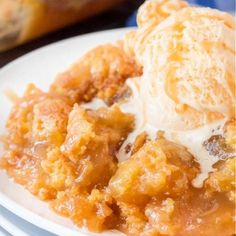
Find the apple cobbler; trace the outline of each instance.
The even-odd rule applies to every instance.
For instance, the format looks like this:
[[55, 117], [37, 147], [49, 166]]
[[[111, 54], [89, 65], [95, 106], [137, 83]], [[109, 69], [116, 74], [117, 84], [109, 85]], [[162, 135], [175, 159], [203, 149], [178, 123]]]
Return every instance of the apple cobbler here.
[[15, 101], [6, 125], [8, 132], [3, 138], [5, 151], [0, 159], [0, 166], [18, 183], [42, 200], [47, 201], [52, 209], [61, 215], [70, 218], [78, 227], [85, 227], [94, 232], [116, 229], [128, 235], [154, 236], [161, 235], [231, 236], [235, 234], [235, 164], [236, 127], [235, 114], [235, 73], [233, 68], [235, 52], [234, 45], [234, 21], [232, 16], [215, 10], [202, 8], [191, 8], [186, 2], [178, 0], [150, 0], [145, 2], [138, 12], [138, 28], [128, 33], [124, 39], [114, 44], [100, 45], [87, 53], [66, 71], [58, 75], [48, 92], [43, 92], [31, 83], [22, 97]]

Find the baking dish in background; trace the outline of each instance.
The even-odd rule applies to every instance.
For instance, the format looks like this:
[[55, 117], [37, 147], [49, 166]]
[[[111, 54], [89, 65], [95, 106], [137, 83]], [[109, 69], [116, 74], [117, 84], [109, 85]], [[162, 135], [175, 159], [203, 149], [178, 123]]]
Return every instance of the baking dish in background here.
[[8, 49], [47, 33], [84, 19], [110, 8], [123, 1], [121, 0], [0, 0], [0, 52]]

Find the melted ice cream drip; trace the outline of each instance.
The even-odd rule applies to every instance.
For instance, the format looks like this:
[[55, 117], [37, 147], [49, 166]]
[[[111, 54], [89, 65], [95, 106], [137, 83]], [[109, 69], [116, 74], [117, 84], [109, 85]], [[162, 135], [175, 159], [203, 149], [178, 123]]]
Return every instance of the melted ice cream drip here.
[[208, 176], [209, 172], [215, 171], [214, 170], [213, 166], [220, 158], [210, 154], [206, 149], [203, 143], [208, 140], [211, 136], [216, 135], [222, 135], [224, 125], [227, 119], [221, 119], [218, 121], [207, 124], [198, 128], [183, 131], [183, 130], [172, 129], [168, 128], [168, 121], [158, 119], [158, 114], [154, 106], [158, 102], [155, 97], [150, 97], [142, 93], [146, 93], [149, 91], [147, 86], [145, 89], [145, 83], [140, 86], [140, 82], [144, 79], [142, 78], [137, 78], [127, 81], [127, 84], [133, 92], [131, 98], [126, 102], [120, 105], [121, 110], [126, 113], [130, 113], [135, 115], [135, 129], [129, 135], [121, 147], [117, 155], [118, 160], [121, 162], [127, 160], [130, 156], [131, 152], [127, 152], [127, 146], [134, 143], [137, 136], [143, 132], [147, 133], [150, 139], [155, 139], [158, 131], [164, 131], [164, 136], [169, 140], [182, 145], [186, 147], [189, 151], [195, 158], [195, 160], [199, 163], [201, 172], [192, 183], [196, 187], [201, 187], [204, 181]]
[[85, 109], [88, 109], [95, 110], [102, 107], [107, 107], [106, 103], [102, 100], [97, 98], [94, 98], [94, 99], [87, 103], [82, 104], [79, 106]]

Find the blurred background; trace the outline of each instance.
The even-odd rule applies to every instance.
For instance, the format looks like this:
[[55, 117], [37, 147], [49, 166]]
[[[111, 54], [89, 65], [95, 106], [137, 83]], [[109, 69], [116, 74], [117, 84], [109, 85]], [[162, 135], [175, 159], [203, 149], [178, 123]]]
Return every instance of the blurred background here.
[[[79, 35], [92, 32], [117, 28], [124, 27], [131, 27], [136, 25], [136, 14], [138, 7], [145, 1], [141, 0], [0, 0], [0, 67], [20, 56], [26, 53], [43, 46], [60, 40]], [[215, 8], [235, 14], [235, 0], [188, 0], [189, 4], [200, 5]]]

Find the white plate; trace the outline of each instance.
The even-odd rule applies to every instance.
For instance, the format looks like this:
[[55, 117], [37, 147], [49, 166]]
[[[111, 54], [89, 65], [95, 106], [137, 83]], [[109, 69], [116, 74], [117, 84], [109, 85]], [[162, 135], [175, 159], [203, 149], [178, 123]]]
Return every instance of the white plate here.
[[[0, 207], [0, 236], [1, 236], [1, 232], [5, 233], [7, 236], [12, 236], [10, 235], [19, 236], [55, 236], [55, 234], [50, 233], [28, 222], [17, 216], [11, 212], [1, 206]], [[7, 231], [8, 233], [7, 235], [6, 233]]]
[[[0, 115], [1, 119], [0, 124], [0, 134], [5, 133], [5, 123], [11, 107], [10, 101], [6, 98], [5, 93], [7, 89], [11, 89], [21, 95], [28, 83], [32, 82], [42, 89], [46, 91], [54, 79], [56, 74], [65, 70], [68, 66], [74, 62], [83, 54], [91, 48], [99, 44], [115, 41], [123, 37], [124, 33], [130, 29], [123, 29], [113, 30], [89, 34], [68, 39], [42, 48], [32, 52], [12, 62], [0, 70]], [[85, 230], [81, 230], [75, 227], [68, 219], [58, 216], [49, 209], [47, 204], [37, 199], [28, 192], [22, 187], [12, 182], [3, 171], [0, 171], [0, 204], [15, 214], [27, 221], [41, 228], [58, 235], [68, 236], [91, 235], [97, 235], [90, 233]], [[112, 235], [121, 235], [117, 232], [111, 232], [110, 231], [98, 235], [109, 236]], [[2, 148], [0, 145], [0, 156], [2, 152]]]

